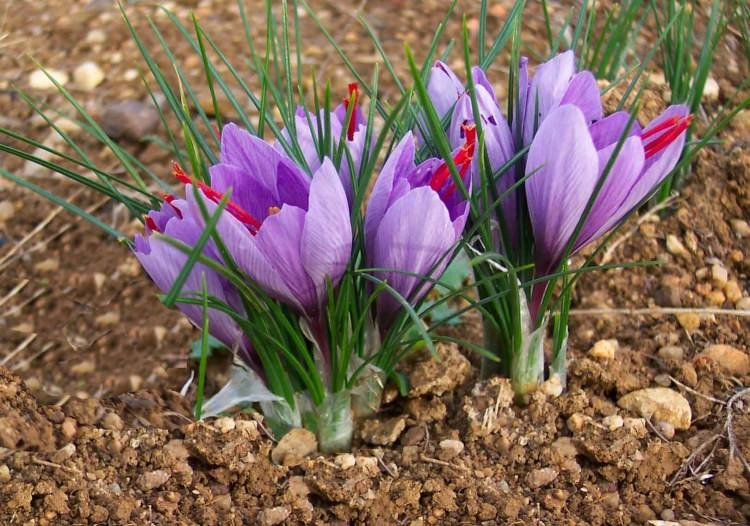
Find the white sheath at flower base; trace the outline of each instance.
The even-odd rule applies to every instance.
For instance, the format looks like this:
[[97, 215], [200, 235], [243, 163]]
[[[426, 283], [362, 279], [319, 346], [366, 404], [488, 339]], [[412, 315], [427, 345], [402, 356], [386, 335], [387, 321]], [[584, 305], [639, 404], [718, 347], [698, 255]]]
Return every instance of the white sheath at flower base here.
[[202, 409], [201, 418], [203, 419], [216, 416], [236, 406], [247, 405], [257, 402], [263, 402], [267, 403], [281, 401], [282, 398], [272, 393], [258, 375], [253, 371], [239, 365], [233, 365], [230, 378], [226, 385], [217, 393], [205, 402]]

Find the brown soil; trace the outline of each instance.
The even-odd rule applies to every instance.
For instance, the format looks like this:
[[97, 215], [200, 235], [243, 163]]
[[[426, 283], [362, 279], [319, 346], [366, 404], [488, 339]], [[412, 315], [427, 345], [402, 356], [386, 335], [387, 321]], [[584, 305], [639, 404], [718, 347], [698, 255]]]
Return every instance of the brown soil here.
[[[406, 425], [393, 444], [374, 448], [358, 438], [353, 457], [316, 457], [294, 466], [275, 466], [269, 458], [274, 444], [251, 414], [207, 424], [191, 421], [191, 398], [177, 393], [187, 378], [186, 353], [195, 332], [173, 312], [165, 310], [131, 255], [99, 231], [62, 211], [28, 240], [24, 238], [57, 208], [0, 178], [0, 200], [14, 203], [15, 215], [0, 226], [0, 364], [0, 486], [0, 523], [5, 524], [361, 524], [644, 524], [655, 519], [691, 524], [747, 524], [750, 520], [750, 474], [739, 458], [750, 458], [750, 419], [747, 396], [731, 406], [719, 403], [750, 384], [749, 374], [729, 372], [699, 354], [709, 344], [728, 344], [748, 354], [750, 331], [749, 317], [704, 313], [692, 320], [690, 316], [617, 314], [612, 308], [687, 307], [736, 308], [729, 288], [712, 279], [712, 266], [721, 265], [746, 299], [750, 288], [750, 237], [741, 237], [731, 220], [750, 218], [750, 116], [745, 112], [723, 138], [725, 142], [700, 156], [689, 184], [665, 216], [625, 225], [611, 261], [662, 258], [664, 265], [591, 274], [579, 283], [571, 325], [569, 389], [557, 399], [537, 393], [524, 408], [511, 404], [507, 383], [498, 380], [476, 386], [477, 367], [454, 355], [451, 367], [409, 365], [414, 377], [426, 371], [442, 380], [424, 388], [418, 398], [396, 399], [384, 407], [372, 427], [386, 427], [403, 419]], [[18, 3], [8, 1], [0, 42], [0, 124], [46, 140], [47, 132], [10, 90], [14, 83], [26, 88], [33, 65], [23, 54], [29, 52], [46, 65], [71, 71], [83, 60], [97, 59], [107, 78], [94, 93], [75, 92], [96, 114], [107, 102], [144, 97], [138, 80], [124, 80], [125, 71], [141, 64], [117, 12], [102, 1]], [[398, 1], [363, 2], [365, 13], [393, 57], [400, 57], [404, 39], [415, 47], [431, 38], [444, 9], [443, 2], [422, 2], [406, 8]], [[617, 407], [617, 398], [636, 389], [668, 384], [685, 395], [694, 413], [691, 427], [674, 435]], [[365, 72], [378, 60], [351, 14], [352, 6], [320, 1], [312, 3]], [[241, 63], [243, 50], [233, 2], [175, 2], [185, 21], [188, 7], [196, 8], [209, 33], [226, 37], [225, 49]], [[302, 18], [306, 57], [333, 80], [349, 78], [308, 18]], [[131, 235], [137, 228], [121, 210], [83, 192], [75, 201]], [[748, 71], [736, 68], [737, 39], [732, 37], [720, 50], [727, 68], [715, 72], [724, 98]], [[133, 150], [151, 167], [165, 172], [169, 159], [152, 146], [132, 144]], [[619, 341], [615, 360], [596, 360], [587, 351], [601, 338]], [[55, 179], [45, 186], [67, 197], [78, 188]], [[104, 43], [88, 44], [85, 37], [94, 28], [107, 32]], [[683, 358], [666, 358], [657, 350], [668, 345], [681, 347]], [[142, 15], [154, 9], [140, 6], [131, 12], [140, 29], [147, 29]], [[680, 256], [666, 249], [671, 234], [686, 247]], [[540, 34], [541, 19], [529, 17], [527, 35]], [[469, 319], [459, 331], [476, 338], [476, 320]], [[252, 27], [263, 27], [263, 14], [249, 9]], [[476, 3], [460, 2], [457, 11], [476, 15]], [[3, 158], [3, 166], [20, 172], [22, 164]], [[447, 32], [458, 36], [460, 19], [455, 16]], [[115, 166], [103, 151], [93, 157], [104, 165]], [[496, 8], [491, 25], [496, 29], [504, 10]], [[176, 54], [184, 61], [191, 53], [177, 44]], [[175, 30], [165, 30], [170, 42], [180, 42]], [[49, 174], [42, 172], [31, 179], [43, 183]], [[726, 423], [732, 421], [732, 453]], [[197, 77], [200, 65], [185, 65]]]

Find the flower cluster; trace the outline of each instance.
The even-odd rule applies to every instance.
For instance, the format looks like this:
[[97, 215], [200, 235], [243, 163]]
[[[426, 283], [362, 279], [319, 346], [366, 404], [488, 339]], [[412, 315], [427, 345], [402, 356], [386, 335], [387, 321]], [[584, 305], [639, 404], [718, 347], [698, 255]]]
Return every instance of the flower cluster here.
[[[301, 330], [310, 341], [310, 349], [320, 357], [325, 391], [335, 395], [333, 333], [340, 328], [331, 326], [330, 303], [344, 275], [370, 268], [374, 279], [389, 287], [390, 293], [381, 291], [368, 318], [373, 318], [380, 337], [385, 337], [404, 310], [403, 302], [416, 306], [447, 266], [470, 212], [465, 193], [459, 192], [444, 161], [435, 157], [415, 163], [415, 142], [411, 134], [406, 134], [385, 161], [361, 220], [353, 206], [351, 165], [357, 174], [364, 153], [366, 122], [359, 107], [348, 112], [347, 104], [356, 102], [356, 88], [350, 88], [350, 98], [325, 119], [330, 125], [330, 137], [343, 137], [352, 163], [342, 162], [339, 170], [329, 156], [320, 157], [318, 130], [324, 115], [312, 116], [313, 126], [308, 125], [309, 113], [304, 107], [296, 110], [297, 140], [307, 167], [299, 166], [278, 144], [272, 145], [231, 123], [222, 129], [220, 161], [209, 169], [210, 181], [204, 182], [190, 177], [176, 164], [173, 175], [185, 185], [185, 199], [166, 195], [160, 210], [146, 214], [146, 235], [135, 237], [135, 254], [160, 290], [170, 290], [189, 255], [164, 239], [165, 235], [192, 248], [221, 203], [225, 202], [214, 229], [229, 256], [229, 262], [213, 240], [203, 249], [203, 256], [222, 265], [232, 265], [248, 282], [299, 318]], [[181, 290], [184, 297], [199, 297], [203, 280], [213, 302], [230, 308], [234, 315], [213, 307], [207, 313], [210, 333], [243, 359], [260, 380], [268, 375], [256, 344], [236, 319], [253, 316], [242, 290], [204, 262], [193, 266]], [[464, 126], [465, 141], [457, 148], [454, 159], [468, 189], [475, 142], [474, 127]], [[193, 323], [200, 327], [204, 314], [195, 301], [177, 304]], [[361, 247], [356, 244], [353, 225], [364, 224]], [[364, 349], [357, 353], [360, 360], [371, 358]], [[289, 139], [291, 130], [284, 129], [280, 135]], [[357, 304], [349, 306], [356, 311], [367, 307]], [[364, 297], [376, 287], [369, 285]]]
[[[531, 324], [523, 330], [529, 335], [547, 318], [542, 306], [550, 285], [543, 277], [558, 271], [567, 258], [611, 230], [651, 194], [675, 167], [683, 151], [686, 132], [692, 118], [685, 105], [672, 105], [643, 128], [626, 112], [620, 111], [604, 116], [598, 85], [590, 71], [577, 71], [573, 51], [567, 51], [538, 66], [533, 77], [529, 76], [527, 59], [522, 58], [519, 65], [517, 92], [511, 123], [504, 117], [492, 87], [483, 71], [476, 66], [472, 71], [473, 94], [466, 90], [460, 80], [444, 63], [438, 62], [433, 67], [427, 88], [439, 117], [452, 113], [447, 133], [453, 147], [462, 141], [462, 126], [476, 121], [483, 133], [487, 164], [497, 195], [505, 196], [496, 207], [504, 235], [494, 237], [495, 245], [490, 249], [502, 252], [508, 260], [519, 267], [533, 265], [536, 282], [531, 288], [528, 317]], [[520, 250], [524, 223], [530, 224], [531, 237], [524, 242], [532, 251]], [[483, 160], [476, 156], [472, 166], [473, 178], [477, 186]], [[507, 168], [508, 161], [524, 152], [519, 162]]]

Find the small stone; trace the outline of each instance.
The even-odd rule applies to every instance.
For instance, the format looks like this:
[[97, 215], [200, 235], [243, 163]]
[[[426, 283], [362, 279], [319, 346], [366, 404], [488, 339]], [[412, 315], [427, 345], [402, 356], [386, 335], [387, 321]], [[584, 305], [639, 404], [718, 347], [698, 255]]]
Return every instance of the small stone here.
[[318, 447], [317, 440], [315, 434], [308, 430], [303, 428], [293, 428], [285, 435], [281, 439], [271, 452], [271, 457], [274, 463], [278, 464], [289, 465], [293, 463], [298, 463], [306, 457], [316, 452]]
[[9, 481], [11, 479], [9, 467], [5, 464], [1, 464], [3, 465], [0, 465], [0, 483], [5, 483]]
[[439, 455], [440, 459], [445, 460], [450, 460], [454, 458], [462, 453], [464, 449], [464, 443], [459, 440], [446, 439], [439, 442], [440, 451]]
[[671, 423], [664, 421], [659, 421], [655, 426], [655, 428], [659, 434], [668, 440], [670, 440], [674, 437], [675, 433], [675, 428]]
[[360, 456], [356, 458], [356, 465], [361, 468], [363, 472], [367, 475], [372, 477], [376, 476], [380, 473], [379, 464], [378, 458], [373, 456]]
[[134, 392], [139, 390], [143, 384], [143, 379], [141, 376], [137, 375], [130, 375], [129, 378], [129, 384], [131, 392]]
[[567, 425], [568, 429], [572, 432], [577, 432], [581, 430], [589, 419], [590, 418], [581, 413], [574, 413], [567, 419]]
[[739, 310], [750, 310], [750, 297], [743, 297], [743, 298], [736, 302], [735, 307]]
[[116, 431], [120, 431], [123, 429], [124, 425], [122, 418], [118, 414], [114, 413], [107, 413], [103, 418], [101, 424], [104, 429]]
[[532, 470], [526, 477], [526, 481], [529, 486], [534, 489], [545, 486], [553, 482], [557, 477], [559, 473], [557, 469], [549, 467]]
[[728, 280], [728, 272], [726, 268], [721, 265], [717, 264], [713, 264], [711, 268], [711, 273], [712, 279], [715, 285], [719, 288], [723, 288]]
[[189, 452], [186, 447], [183, 440], [179, 439], [172, 439], [163, 447], [163, 451], [172, 457], [176, 461], [183, 461], [189, 458]]
[[158, 111], [152, 105], [133, 100], [109, 104], [103, 111], [100, 124], [106, 133], [113, 139], [127, 139], [140, 142], [145, 136], [155, 132], [160, 122]]
[[77, 87], [85, 91], [92, 91], [103, 82], [105, 78], [105, 74], [99, 66], [94, 61], [86, 61], [76, 67], [73, 73], [73, 78]]
[[750, 236], [750, 225], [746, 220], [740, 219], [731, 219], [730, 223], [735, 234], [739, 237], [743, 237]]
[[288, 506], [277, 506], [279, 507], [270, 508], [263, 510], [260, 514], [260, 523], [264, 526], [274, 526], [285, 522], [292, 512]]
[[682, 377], [682, 381], [691, 387], [696, 387], [698, 382], [698, 378], [696, 370], [692, 363], [688, 362], [682, 364], [680, 371]]
[[681, 526], [681, 523], [668, 520], [662, 520], [655, 519], [651, 520], [648, 520], [647, 524], [650, 526]]
[[29, 85], [32, 89], [45, 90], [56, 90], [57, 88], [48, 75], [52, 77], [56, 82], [62, 86], [66, 85], [69, 79], [68, 74], [64, 71], [52, 68], [46, 68], [46, 70], [38, 69], [32, 72], [29, 78]]
[[95, 318], [95, 322], [99, 325], [106, 326], [112, 326], [118, 324], [120, 320], [120, 316], [118, 312], [112, 311], [107, 313], [100, 315]]
[[675, 514], [673, 510], [668, 508], [666, 508], [662, 510], [660, 514], [660, 518], [665, 521], [673, 521], [675, 518]]
[[742, 376], [750, 374], [750, 356], [742, 351], [729, 345], [717, 344], [709, 346], [695, 358], [707, 357], [718, 365], [722, 369], [729, 374], [735, 376]]
[[712, 77], [708, 77], [705, 83], [702, 95], [702, 99], [705, 101], [715, 101], [719, 99], [720, 89], [718, 82]]
[[149, 491], [162, 486], [164, 484], [170, 479], [170, 472], [160, 469], [143, 473], [138, 477], [137, 484], [142, 491]]
[[74, 455], [76, 451], [76, 446], [72, 443], [68, 443], [53, 454], [52, 455], [51, 460], [56, 463], [61, 463], [68, 459]]
[[34, 265], [35, 271], [42, 272], [56, 272], [59, 268], [59, 258], [48, 258]]
[[77, 432], [77, 423], [74, 419], [70, 417], [66, 417], [61, 425], [61, 431], [63, 435], [67, 440], [71, 440], [75, 436]]
[[727, 300], [735, 304], [742, 299], [743, 295], [742, 290], [739, 284], [736, 280], [729, 280], [724, 287], [724, 292], [726, 296]]
[[10, 200], [5, 200], [0, 202], [0, 224], [4, 223], [13, 217], [15, 213], [15, 207]]
[[163, 343], [167, 333], [167, 329], [165, 327], [161, 326], [156, 326], [153, 328], [154, 336], [158, 347], [159, 346]]
[[559, 397], [564, 390], [559, 374], [554, 374], [544, 382], [541, 387], [542, 392], [548, 397], [553, 399]]
[[617, 339], [608, 339], [606, 340], [598, 340], [589, 351], [590, 356], [599, 360], [606, 361], [615, 359], [615, 354], [619, 346]]
[[127, 82], [133, 81], [139, 78], [139, 73], [137, 69], [131, 68], [126, 70], [123, 74], [123, 80]]
[[229, 417], [221, 417], [216, 419], [213, 423], [214, 427], [219, 430], [223, 435], [235, 429], [236, 424], [234, 419]]
[[107, 41], [107, 35], [103, 30], [99, 29], [93, 29], [86, 34], [85, 41], [86, 43], [95, 44], [101, 44]]
[[690, 260], [690, 254], [678, 237], [671, 234], [666, 237], [666, 247], [669, 253], [687, 260]]
[[96, 370], [96, 366], [94, 362], [90, 360], [85, 360], [70, 367], [70, 371], [75, 375], [79, 375], [80, 376], [90, 374]]
[[615, 414], [616, 415], [611, 415], [606, 417], [602, 419], [602, 423], [610, 432], [614, 431], [623, 427], [624, 423], [623, 417], [619, 415]]
[[664, 387], [668, 387], [670, 386], [672, 382], [669, 374], [659, 374], [654, 377], [654, 382], [658, 385]]
[[722, 291], [718, 290], [712, 290], [706, 297], [709, 304], [713, 306], [720, 306], [726, 301], [726, 297]]
[[364, 441], [370, 444], [383, 446], [393, 444], [399, 437], [406, 427], [406, 417], [400, 416], [384, 420], [374, 419], [369, 419], [362, 425], [361, 436]]
[[683, 327], [683, 329], [689, 333], [692, 333], [700, 327], [700, 315], [696, 313], [689, 313], [681, 313], [676, 315], [677, 320], [679, 324]]
[[684, 351], [681, 347], [672, 345], [668, 345], [660, 348], [658, 352], [658, 356], [663, 360], [675, 362], [679, 363], [683, 361], [684, 357]]
[[356, 464], [356, 460], [353, 454], [348, 453], [344, 453], [336, 456], [334, 462], [340, 469], [344, 470], [348, 469], [352, 467]]
[[618, 400], [618, 407], [637, 413], [643, 417], [656, 421], [664, 421], [670, 423], [677, 429], [684, 430], [690, 427], [692, 415], [690, 405], [683, 395], [671, 389], [662, 387], [657, 387], [637, 390], [625, 395]]

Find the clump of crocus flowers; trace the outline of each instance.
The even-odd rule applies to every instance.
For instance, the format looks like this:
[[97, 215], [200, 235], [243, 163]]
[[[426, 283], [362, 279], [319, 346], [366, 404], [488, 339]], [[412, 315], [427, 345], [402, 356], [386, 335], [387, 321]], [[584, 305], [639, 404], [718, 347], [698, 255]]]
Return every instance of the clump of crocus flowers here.
[[[329, 115], [311, 116], [302, 107], [296, 112], [297, 139], [306, 168], [285, 154], [283, 150], [230, 123], [221, 130], [220, 161], [209, 168], [207, 180], [197, 179], [175, 164], [174, 176], [185, 185], [185, 198], [165, 196], [161, 208], [145, 217], [146, 234], [135, 239], [134, 252], [157, 286], [167, 293], [188, 259], [185, 248], [194, 247], [203, 231], [213, 224], [214, 234], [182, 285], [180, 309], [198, 326], [207, 318], [209, 332], [234, 352], [239, 361], [228, 385], [205, 405], [203, 416], [216, 414], [240, 403], [259, 402], [271, 425], [281, 433], [293, 426], [304, 425], [316, 431], [322, 448], [331, 451], [349, 448], [353, 415], [375, 411], [384, 380], [395, 371], [394, 355], [403, 355], [403, 349], [385, 350], [383, 341], [400, 348], [390, 333], [403, 329], [406, 305], [413, 309], [433, 286], [450, 260], [468, 217], [467, 189], [471, 189], [470, 168], [475, 148], [475, 127], [464, 126], [465, 141], [456, 149], [454, 160], [460, 171], [464, 192], [459, 191], [443, 160], [433, 157], [415, 164], [415, 140], [408, 132], [386, 158], [363, 215], [352, 207], [354, 186], [350, 179], [361, 167], [367, 123], [360, 109], [348, 107], [357, 101], [357, 89], [350, 86], [350, 97]], [[320, 122], [330, 123], [326, 133], [346, 141], [348, 161], [335, 166], [331, 156], [320, 150]], [[211, 308], [204, 312], [199, 305], [200, 296], [210, 297]], [[358, 403], [357, 397], [367, 397], [367, 404]], [[292, 131], [286, 128], [281, 135], [289, 138]]]
[[[555, 280], [546, 277], [565, 272], [570, 257], [617, 226], [660, 185], [679, 161], [692, 117], [684, 105], [672, 105], [643, 128], [627, 112], [619, 111], [605, 117], [596, 80], [592, 72], [576, 70], [573, 53], [568, 51], [537, 67], [534, 77], [529, 77], [526, 58], [520, 60], [512, 120], [509, 124], [482, 69], [472, 68], [472, 93], [445, 64], [437, 62], [432, 70], [427, 91], [434, 95], [435, 108], [441, 118], [452, 112], [447, 134], [453, 146], [460, 144], [464, 124], [475, 121], [482, 129], [486, 158], [475, 157], [473, 165], [474, 180], [491, 187], [498, 198], [479, 221], [488, 222], [491, 233], [477, 250], [500, 253], [502, 262], [489, 271], [507, 275], [518, 281], [523, 271], [515, 272], [512, 268], [532, 268], [525, 283], [500, 282], [508, 295], [498, 295], [499, 309], [483, 309], [487, 347], [500, 359], [496, 362], [485, 361], [485, 375], [499, 372], [510, 376], [519, 395], [534, 390], [544, 379], [544, 342]], [[546, 375], [564, 386], [565, 354], [567, 330], [565, 323], [556, 325], [550, 371]], [[565, 313], [569, 302], [569, 290], [565, 289], [558, 306]], [[446, 99], [456, 93], [453, 102]]]

